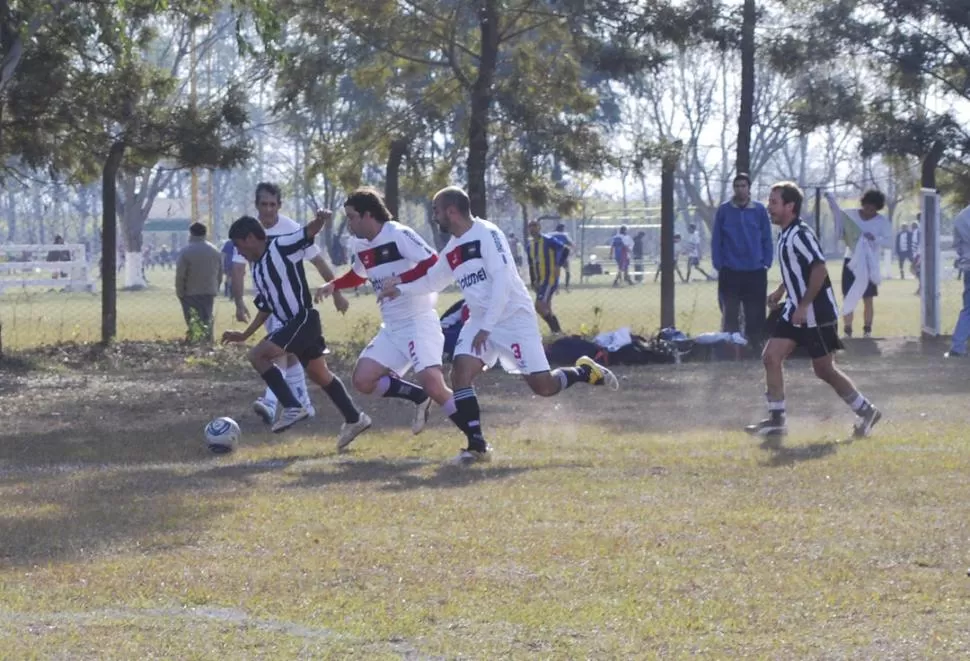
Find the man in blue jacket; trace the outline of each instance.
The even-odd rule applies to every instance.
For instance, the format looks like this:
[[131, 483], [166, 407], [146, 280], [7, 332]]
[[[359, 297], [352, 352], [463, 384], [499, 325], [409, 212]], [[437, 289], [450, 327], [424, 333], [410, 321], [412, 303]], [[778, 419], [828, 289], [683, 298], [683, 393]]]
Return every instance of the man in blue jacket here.
[[739, 313], [743, 306], [745, 324], [744, 335], [751, 347], [760, 348], [763, 342], [767, 293], [767, 272], [773, 262], [773, 245], [770, 220], [765, 205], [751, 200], [750, 190], [751, 180], [747, 173], [738, 173], [733, 182], [734, 197], [718, 208], [713, 226], [711, 252], [713, 264], [718, 273], [718, 292], [722, 315], [722, 332], [740, 332]]

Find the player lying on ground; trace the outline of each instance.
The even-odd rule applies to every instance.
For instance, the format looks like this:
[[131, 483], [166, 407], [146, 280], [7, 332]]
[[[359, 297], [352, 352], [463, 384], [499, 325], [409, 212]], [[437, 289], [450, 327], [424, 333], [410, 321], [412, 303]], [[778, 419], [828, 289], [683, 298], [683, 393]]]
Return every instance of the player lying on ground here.
[[507, 239], [498, 227], [488, 221], [471, 217], [469, 197], [461, 188], [449, 187], [438, 192], [433, 199], [434, 216], [441, 229], [452, 236], [426, 275], [409, 283], [386, 281], [379, 296], [383, 299], [393, 299], [403, 294], [410, 295], [439, 291], [454, 281], [461, 288], [469, 313], [455, 347], [452, 380], [454, 403], [453, 421], [465, 434], [469, 445], [452, 461], [458, 465], [489, 460], [491, 448], [486, 442], [481, 426], [479, 405], [472, 383], [479, 373], [499, 361], [508, 373], [523, 374], [532, 391], [541, 396], [552, 396], [578, 382], [596, 385], [607, 384], [614, 390], [620, 386], [614, 374], [588, 357], [581, 357], [574, 367], [550, 371], [531, 298], [510, 255]]
[[[365, 394], [376, 392], [383, 397], [407, 399], [417, 405], [411, 431], [417, 435], [426, 425], [431, 401], [445, 407], [452, 398], [452, 391], [447, 387], [442, 370], [444, 338], [435, 308], [436, 294], [427, 293], [378, 300], [383, 322], [379, 332], [361, 353], [354, 368], [352, 380], [355, 389]], [[402, 282], [410, 282], [424, 275], [437, 262], [437, 255], [413, 230], [393, 220], [380, 194], [371, 188], [362, 188], [351, 194], [344, 205], [349, 227], [355, 238], [350, 241], [351, 270], [316, 291], [317, 301], [342, 289], [357, 287], [369, 280], [378, 294], [386, 280], [396, 277]], [[402, 379], [413, 367], [417, 384]]]
[[228, 330], [223, 333], [222, 343], [245, 341], [257, 331], [270, 315], [277, 317], [282, 324], [248, 352], [250, 362], [276, 396], [284, 408], [271, 430], [278, 433], [308, 417], [308, 413], [287, 383], [283, 374], [273, 361], [290, 352], [299, 359], [312, 381], [323, 389], [344, 416], [344, 421], [338, 439], [338, 448], [344, 447], [372, 424], [370, 418], [357, 408], [340, 379], [330, 372], [324, 357], [326, 347], [318, 311], [314, 309], [303, 266], [304, 252], [332, 216], [330, 211], [319, 211], [314, 220], [298, 232], [269, 238], [259, 221], [251, 217], [243, 217], [234, 222], [230, 229], [229, 236], [236, 248], [252, 265], [253, 277], [258, 293], [255, 302], [258, 313], [245, 331]]
[[853, 383], [834, 363], [834, 353], [842, 347], [838, 333], [838, 309], [822, 251], [813, 232], [799, 217], [803, 198], [802, 192], [793, 182], [783, 182], [772, 186], [767, 209], [773, 223], [781, 228], [777, 243], [777, 252], [783, 283], [768, 296], [768, 304], [773, 310], [781, 307], [782, 296], [787, 295], [778, 323], [762, 354], [766, 372], [766, 392], [769, 418], [745, 428], [749, 433], [768, 437], [784, 435], [787, 431], [783, 367], [785, 359], [799, 346], [807, 349], [816, 375], [831, 386], [859, 418], [853, 429], [854, 437], [866, 437], [881, 417], [881, 413], [858, 391]]

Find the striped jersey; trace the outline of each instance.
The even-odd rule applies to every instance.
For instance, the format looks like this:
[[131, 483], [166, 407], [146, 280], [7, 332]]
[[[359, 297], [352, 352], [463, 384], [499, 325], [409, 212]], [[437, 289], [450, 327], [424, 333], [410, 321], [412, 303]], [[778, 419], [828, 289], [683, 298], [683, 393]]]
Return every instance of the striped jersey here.
[[568, 249], [564, 243], [553, 235], [540, 235], [539, 237], [530, 239], [528, 250], [528, 257], [532, 284], [539, 286], [558, 285], [558, 275], [557, 268], [563, 265], [568, 254]]
[[284, 324], [313, 307], [312, 300], [302, 261], [313, 242], [307, 237], [306, 230], [301, 227], [301, 231], [269, 238], [264, 253], [252, 266], [253, 276], [257, 291], [255, 306], [261, 311], [270, 313]]
[[532, 300], [511, 257], [507, 238], [497, 226], [487, 220], [474, 218], [472, 227], [460, 237], [452, 236], [440, 253], [438, 261], [429, 269], [427, 276], [410, 283], [398, 284], [402, 295], [441, 290], [454, 281], [461, 288], [469, 313], [469, 319], [480, 324], [482, 330], [490, 331], [500, 322], [516, 314], [523, 312], [534, 315]]
[[[799, 217], [779, 234], [777, 245], [778, 260], [787, 297], [782, 314], [783, 319], [790, 322], [793, 313], [806, 293], [812, 268], [817, 263], [825, 263], [824, 255], [812, 230]], [[807, 327], [824, 326], [838, 324], [838, 307], [830, 279], [826, 277], [824, 284], [808, 310], [807, 319]]]
[[[401, 283], [411, 282], [425, 275], [437, 260], [437, 255], [421, 237], [410, 228], [396, 221], [384, 222], [381, 231], [371, 240], [353, 237], [349, 244], [351, 255], [352, 269], [357, 275], [370, 281], [376, 293], [380, 293], [386, 280], [391, 277], [398, 277]], [[381, 300], [381, 314], [385, 323], [409, 319], [434, 309], [437, 297], [436, 293], [424, 293]]]

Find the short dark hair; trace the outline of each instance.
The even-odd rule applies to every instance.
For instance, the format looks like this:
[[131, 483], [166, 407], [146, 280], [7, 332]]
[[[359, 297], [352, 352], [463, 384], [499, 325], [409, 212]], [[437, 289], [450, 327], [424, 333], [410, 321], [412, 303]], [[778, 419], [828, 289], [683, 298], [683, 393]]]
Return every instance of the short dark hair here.
[[377, 190], [371, 187], [362, 187], [354, 191], [345, 201], [344, 206], [351, 206], [358, 214], [370, 213], [373, 218], [382, 224], [392, 220], [392, 216], [385, 203], [382, 197]]
[[276, 198], [278, 205], [282, 205], [282, 196], [280, 187], [278, 185], [268, 182], [261, 182], [257, 184], [255, 192], [255, 203], [258, 204], [260, 193], [264, 192], [272, 195]]
[[191, 236], [200, 237], [206, 236], [207, 230], [206, 226], [204, 224], [197, 222], [190, 225], [189, 230]]
[[565, 224], [564, 223], [560, 223], [556, 225], [556, 231], [559, 232], [564, 232], [566, 228]]
[[783, 181], [775, 184], [771, 187], [771, 191], [779, 190], [784, 204], [794, 203], [793, 211], [796, 218], [799, 217], [804, 197], [803, 193], [796, 183], [789, 181]]
[[740, 172], [735, 175], [732, 184], [736, 183], [739, 181], [744, 181], [748, 183], [749, 187], [751, 186], [751, 180], [750, 175], [744, 172]]
[[470, 200], [466, 192], [458, 186], [450, 186], [439, 190], [434, 199], [440, 199], [442, 203], [446, 208], [449, 206], [455, 206], [462, 215], [466, 217], [470, 216]]
[[861, 205], [871, 205], [875, 207], [877, 211], [881, 211], [885, 206], [885, 195], [880, 191], [876, 189], [870, 189], [865, 191], [861, 199]]
[[243, 216], [232, 223], [228, 235], [230, 240], [244, 240], [250, 235], [255, 235], [257, 239], [266, 240], [266, 234], [264, 229], [257, 219], [250, 216]]

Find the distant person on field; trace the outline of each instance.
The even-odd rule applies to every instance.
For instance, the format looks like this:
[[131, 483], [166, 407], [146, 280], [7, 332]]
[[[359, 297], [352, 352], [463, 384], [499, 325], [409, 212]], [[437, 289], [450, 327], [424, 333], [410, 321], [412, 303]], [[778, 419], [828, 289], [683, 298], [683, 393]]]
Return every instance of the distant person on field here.
[[[55, 249], [48, 252], [46, 259], [49, 262], [71, 262], [71, 256], [70, 251], [66, 249], [62, 250]], [[54, 279], [69, 277], [67, 273], [62, 271], [57, 271], [52, 274]], [[54, 245], [64, 245], [64, 238], [60, 235], [56, 235], [54, 239]]]
[[644, 255], [644, 246], [645, 232], [641, 230], [633, 237], [632, 259], [633, 259], [634, 278], [635, 282], [640, 283], [643, 281]]
[[767, 272], [773, 261], [773, 247], [771, 225], [765, 205], [751, 199], [749, 174], [739, 173], [734, 177], [732, 199], [722, 204], [717, 210], [712, 231], [711, 254], [713, 265], [718, 272], [718, 294], [722, 315], [722, 331], [731, 333], [740, 331], [739, 315], [743, 306], [745, 324], [744, 335], [751, 346], [761, 347], [766, 319], [765, 304], [767, 293]]
[[970, 337], [970, 278], [967, 273], [970, 269], [970, 205], [961, 211], [954, 219], [953, 224], [954, 249], [958, 255], [955, 266], [963, 275], [964, 287], [963, 291], [962, 306], [952, 337], [950, 350], [945, 356], [952, 358], [967, 356], [968, 344]]
[[633, 239], [628, 235], [626, 225], [620, 227], [617, 233], [612, 237], [610, 245], [611, 254], [614, 260], [617, 264], [617, 274], [613, 284], [614, 287], [619, 286], [621, 279], [632, 286], [633, 282], [629, 274], [630, 259], [633, 247]]
[[700, 267], [701, 253], [701, 236], [696, 224], [688, 224], [688, 237], [685, 252], [687, 256], [687, 267], [686, 282], [690, 282], [691, 273], [693, 268], [700, 272], [708, 280], [715, 279]]
[[232, 300], [232, 283], [231, 276], [233, 269], [233, 260], [235, 249], [232, 240], [227, 239], [223, 245], [221, 251], [223, 259], [223, 271], [225, 276], [223, 280], [223, 295]]
[[565, 224], [559, 223], [556, 227], [554, 232], [550, 235], [567, 248], [562, 266], [562, 269], [565, 274], [564, 288], [567, 292], [569, 291], [571, 275], [569, 263], [569, 256], [575, 249], [575, 245], [566, 230]]
[[[912, 262], [911, 271], [918, 281], [918, 287], [914, 295], [921, 295], [921, 255], [922, 251], [920, 227], [918, 222], [913, 222], [910, 227], [911, 228], [912, 242], [911, 244], [913, 257]], [[921, 216], [917, 214], [917, 220]]]
[[531, 285], [536, 295], [535, 306], [536, 313], [545, 320], [553, 333], [561, 333], [561, 325], [552, 310], [552, 299], [558, 288], [562, 268], [569, 253], [569, 248], [554, 234], [542, 235], [539, 220], [528, 223], [529, 241], [527, 251]]
[[[679, 257], [683, 251], [681, 246], [682, 242], [682, 236], [678, 233], [674, 233], [673, 240], [674, 245], [673, 249], [674, 269], [681, 281], [686, 283], [687, 280], [679, 267]], [[662, 270], [662, 263], [658, 263], [654, 278], [654, 282], [657, 282]]]
[[912, 265], [913, 259], [912, 241], [913, 237], [909, 224], [903, 224], [896, 236], [895, 241], [895, 253], [898, 261], [900, 276], [901, 279], [905, 279], [905, 268], [907, 260]]
[[213, 338], [213, 312], [214, 300], [219, 291], [220, 282], [224, 276], [222, 255], [219, 249], [205, 239], [207, 230], [204, 224], [194, 222], [190, 227], [190, 235], [189, 242], [178, 255], [175, 282], [177, 296], [182, 306], [184, 316], [188, 329], [188, 338], [192, 336], [192, 317], [194, 312], [205, 331], [205, 336], [210, 342]]

